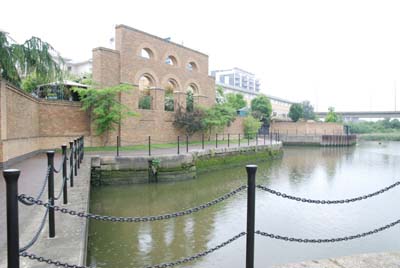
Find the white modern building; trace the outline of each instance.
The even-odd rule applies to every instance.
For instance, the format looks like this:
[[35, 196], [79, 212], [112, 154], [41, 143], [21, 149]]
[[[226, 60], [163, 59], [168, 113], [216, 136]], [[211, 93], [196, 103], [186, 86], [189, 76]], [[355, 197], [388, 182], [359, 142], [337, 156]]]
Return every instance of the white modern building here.
[[254, 74], [241, 69], [235, 67], [231, 69], [225, 70], [216, 70], [211, 72], [211, 74], [215, 79], [217, 84], [221, 84], [244, 91], [251, 92], [260, 92], [260, 84], [259, 79], [256, 78]]
[[66, 71], [67, 71], [72, 74], [77, 76], [81, 76], [85, 74], [92, 73], [92, 59], [84, 60], [86, 61], [76, 62], [71, 61], [73, 60], [68, 59], [64, 59]]
[[[224, 93], [238, 93], [242, 94], [249, 105], [250, 105], [251, 100], [260, 94], [260, 81], [256, 78], [254, 74], [241, 69], [236, 67], [231, 69], [225, 70], [219, 70], [211, 71], [211, 76], [215, 77], [216, 86], [220, 86], [224, 89]], [[272, 118], [282, 120], [289, 120], [288, 117], [290, 106], [293, 102], [277, 97], [265, 94], [271, 101], [272, 109]]]

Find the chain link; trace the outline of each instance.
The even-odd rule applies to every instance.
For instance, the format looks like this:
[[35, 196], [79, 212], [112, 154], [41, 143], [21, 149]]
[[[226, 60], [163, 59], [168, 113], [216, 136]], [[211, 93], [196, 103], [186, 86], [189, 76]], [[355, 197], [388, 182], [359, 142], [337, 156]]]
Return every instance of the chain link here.
[[[244, 231], [226, 241], [204, 252], [198, 253], [192, 256], [183, 258], [174, 262], [158, 264], [149, 266], [146, 266], [146, 268], [162, 268], [171, 267], [193, 261], [203, 257], [220, 249], [224, 247], [238, 239], [246, 234]], [[25, 252], [21, 252], [20, 255], [22, 257], [26, 257], [33, 260], [51, 265], [54, 265], [58, 267], [73, 268], [93, 268], [93, 266], [88, 266], [74, 265], [55, 260], [48, 258], [41, 257], [31, 253]]]
[[191, 208], [186, 210], [168, 214], [154, 216], [134, 217], [126, 217], [106, 216], [88, 213], [83, 212], [79, 212], [65, 208], [55, 205], [50, 204], [45, 202], [23, 194], [19, 195], [19, 200], [23, 200], [27, 202], [36, 204], [36, 205], [54, 208], [54, 210], [62, 213], [80, 217], [85, 218], [104, 221], [119, 222], [149, 222], [170, 219], [179, 217], [191, 214], [212, 206], [217, 204], [248, 188], [244, 185], [235, 190], [220, 197], [214, 200], [201, 205], [197, 207]]
[[65, 176], [63, 177], [63, 181], [61, 187], [61, 188], [57, 196], [53, 198], [55, 199], [53, 200], [59, 200], [61, 196], [63, 193], [63, 189], [65, 185], [67, 180], [68, 180], [67, 176]]
[[261, 185], [257, 185], [257, 188], [280, 197], [300, 202], [316, 204], [341, 204], [354, 202], [364, 200], [381, 194], [386, 192], [387, 191], [400, 185], [400, 181], [397, 181], [397, 182], [391, 185], [380, 190], [370, 194], [357, 197], [348, 199], [336, 200], [320, 200], [308, 199], [300, 197], [293, 196], [277, 191]]
[[[46, 173], [46, 175], [42, 185], [41, 189], [36, 198], [33, 199], [40, 200], [42, 196], [47, 185], [47, 180], [48, 182], [49, 175], [51, 168], [51, 166], [48, 166]], [[30, 206], [34, 205], [35, 203], [36, 202], [31, 202], [25, 199], [26, 200], [19, 199], [20, 202], [25, 205]]]
[[393, 222], [382, 227], [374, 229], [374, 230], [354, 235], [336, 238], [324, 239], [310, 239], [296, 238], [284, 236], [277, 235], [260, 231], [258, 229], [255, 233], [259, 235], [275, 239], [292, 242], [305, 243], [328, 243], [339, 242], [357, 239], [365, 237], [385, 230], [391, 228], [400, 223], [400, 219], [398, 220]]
[[94, 268], [94, 266], [88, 266], [74, 265], [66, 263], [59, 261], [53, 260], [49, 258], [47, 258], [41, 257], [31, 253], [25, 252], [20, 253], [21, 258], [22, 257], [30, 258], [28, 259], [39, 261], [37, 262], [45, 263], [50, 265], [54, 265], [58, 267], [73, 268]]
[[63, 156], [60, 164], [60, 166], [57, 170], [53, 165], [53, 170], [55, 173], [59, 173], [62, 169], [64, 161], [66, 161], [66, 156]]
[[47, 217], [49, 210], [49, 208], [47, 208], [45, 212], [41, 222], [39, 228], [29, 243], [27, 243], [27, 245], [19, 249], [19, 252], [23, 252], [27, 250], [34, 245], [37, 241], [39, 237], [39, 236], [43, 229], [45, 225]]
[[168, 263], [164, 263], [155, 265], [147, 266], [144, 268], [162, 268], [171, 267], [189, 262], [191, 262], [203, 257], [218, 250], [223, 247], [224, 247], [243, 236], [247, 234], [244, 232], [242, 232], [228, 240], [208, 250], [194, 255], [189, 257], [186, 257], [176, 261]]

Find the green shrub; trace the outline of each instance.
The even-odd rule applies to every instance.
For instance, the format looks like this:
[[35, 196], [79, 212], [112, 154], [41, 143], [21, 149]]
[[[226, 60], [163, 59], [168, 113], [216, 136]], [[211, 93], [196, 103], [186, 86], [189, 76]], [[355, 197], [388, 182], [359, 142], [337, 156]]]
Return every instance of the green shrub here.
[[247, 116], [244, 120], [244, 131], [245, 137], [247, 137], [254, 138], [256, 133], [258, 133], [258, 131], [262, 124], [263, 123], [256, 119], [252, 116]]

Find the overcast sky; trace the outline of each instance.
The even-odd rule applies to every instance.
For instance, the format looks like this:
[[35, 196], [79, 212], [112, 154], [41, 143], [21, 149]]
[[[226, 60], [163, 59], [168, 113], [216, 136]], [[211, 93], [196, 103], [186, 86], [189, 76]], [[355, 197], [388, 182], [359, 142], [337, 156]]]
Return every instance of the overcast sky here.
[[[210, 59], [210, 70], [237, 67], [253, 72], [261, 79], [261, 89], [265, 93], [294, 101], [310, 100], [316, 109], [322, 112], [332, 105], [338, 110], [395, 110], [395, 84], [400, 90], [400, 1], [396, 0], [274, 0], [254, 1], [212, 0], [192, 1], [188, 0], [130, 1], [111, 0], [107, 1], [62, 1], [27, 1], [10, 0], [1, 2], [0, 29], [7, 31], [19, 43], [32, 36], [37, 36], [48, 42], [65, 57], [78, 61], [90, 58], [92, 47], [109, 46], [109, 39], [114, 36], [114, 27], [118, 24], [125, 24], [161, 37], [171, 37], [173, 41], [208, 54]], [[400, 110], [400, 96], [396, 108]]]

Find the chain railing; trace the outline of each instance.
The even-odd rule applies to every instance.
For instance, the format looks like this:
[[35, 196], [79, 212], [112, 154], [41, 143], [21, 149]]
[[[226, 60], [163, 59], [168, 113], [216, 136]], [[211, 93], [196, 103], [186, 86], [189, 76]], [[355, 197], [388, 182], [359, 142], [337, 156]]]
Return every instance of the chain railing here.
[[[67, 157], [67, 146], [62, 144], [61, 148], [62, 154], [60, 166], [57, 170], [54, 165], [54, 159], [55, 151], [47, 151], [47, 165], [46, 174], [39, 192], [33, 200], [39, 200], [42, 198], [46, 188], [48, 189], [48, 196], [46, 209], [38, 228], [29, 242], [23, 247], [19, 247], [18, 201], [27, 206], [32, 206], [36, 202], [31, 202], [26, 199], [24, 200], [18, 197], [18, 179], [20, 174], [20, 170], [12, 169], [2, 171], [6, 182], [7, 204], [7, 261], [8, 267], [19, 267], [19, 255], [27, 255], [26, 251], [34, 245], [38, 240], [45, 226], [47, 218], [49, 223], [49, 237], [55, 237], [55, 228], [54, 205], [54, 201], [59, 199], [63, 194], [63, 204], [67, 204], [67, 181], [68, 179], [67, 160], [71, 160], [70, 169], [70, 178], [73, 178], [73, 168], [79, 168], [78, 163], [83, 160], [83, 151], [84, 145], [82, 136], [70, 143], [70, 158]], [[62, 177], [61, 188], [56, 197], [54, 195], [54, 173], [60, 173], [62, 170]]]
[[397, 181], [397, 182], [378, 191], [365, 195], [353, 198], [337, 200], [323, 200], [311, 199], [300, 197], [294, 196], [274, 190], [265, 186], [261, 185], [257, 185], [256, 187], [266, 192], [270, 193], [279, 197], [305, 203], [320, 204], [343, 204], [350, 203], [367, 199], [377, 196], [386, 192], [400, 185], [400, 181]]
[[307, 239], [303, 238], [297, 238], [284, 236], [268, 233], [257, 230], [255, 233], [259, 235], [275, 239], [292, 242], [305, 243], [329, 243], [347, 241], [365, 237], [371, 235], [375, 234], [398, 225], [400, 223], [400, 219], [383, 226], [370, 231], [361, 233], [354, 235], [335, 238], [325, 239], [327, 238], [319, 239], [312, 238]]
[[122, 147], [121, 142], [124, 146], [143, 146], [149, 156], [151, 156], [153, 148], [161, 144], [169, 144], [173, 146], [168, 148], [175, 148], [178, 155], [182, 153], [187, 153], [190, 151], [191, 147], [196, 149], [219, 148], [223, 145], [228, 148], [235, 146], [237, 147], [250, 146], [263, 146], [267, 145], [272, 146], [281, 140], [278, 132], [264, 134], [254, 133], [247, 134], [217, 133], [214, 135], [208, 135], [202, 134], [201, 137], [194, 140], [188, 135], [177, 136], [175, 142], [168, 142], [164, 140], [159, 140], [149, 135], [146, 139], [132, 141], [123, 139], [119, 136], [116, 137], [116, 156], [120, 156]]
[[[7, 224], [9, 263], [19, 263], [19, 256], [61, 267], [80, 268], [86, 268], [89, 266], [84, 266], [66, 263], [26, 252], [37, 240], [43, 228], [45, 221], [43, 220], [33, 238], [25, 247], [20, 248], [18, 242], [18, 228], [13, 228], [8, 226], [18, 226], [18, 214], [15, 214], [14, 210], [18, 200], [24, 204], [35, 204], [46, 208], [45, 219], [48, 213], [50, 218], [51, 213], [58, 212], [88, 219], [116, 222], [150, 222], [170, 219], [192, 214], [220, 203], [247, 189], [247, 223], [246, 232], [239, 233], [228, 240], [210, 249], [200, 253], [171, 262], [147, 266], [146, 268], [153, 268], [170, 267], [194, 261], [230, 244], [241, 237], [246, 235], [246, 268], [254, 268], [254, 236], [259, 235], [265, 237], [291, 242], [306, 243], [330, 243], [347, 241], [361, 238], [381, 232], [400, 224], [400, 219], [383, 226], [370, 231], [348, 236], [332, 238], [299, 238], [275, 234], [259, 230], [255, 231], [255, 200], [256, 190], [259, 189], [268, 193], [284, 198], [301, 202], [316, 204], [341, 204], [361, 201], [384, 193], [400, 185], [400, 182], [396, 182], [391, 185], [373, 193], [353, 198], [338, 200], [325, 200], [307, 199], [286, 194], [269, 188], [265, 186], [255, 184], [257, 167], [256, 165], [246, 165], [247, 177], [247, 185], [243, 185], [232, 191], [204, 204], [191, 208], [172, 213], [154, 216], [144, 216], [122, 217], [94, 214], [81, 211], [80, 212], [63, 207], [54, 204], [54, 197], [50, 194], [47, 202], [34, 197], [23, 194], [18, 195], [16, 185], [19, 174], [19, 170], [6, 170], [3, 172], [6, 180], [7, 190]], [[54, 178], [54, 170], [50, 168], [48, 179], [50, 183]], [[54, 228], [54, 223], [50, 219], [49, 223], [49, 229]], [[49, 166], [52, 167], [54, 164], [51, 157], [49, 159]], [[80, 161], [82, 154], [78, 153], [77, 161]], [[66, 165], [66, 160], [65, 158], [63, 169]], [[50, 231], [50, 237], [55, 234]], [[66, 170], [63, 170], [63, 174], [67, 174]], [[66, 155], [66, 150], [63, 150], [63, 154]]]
[[244, 185], [222, 196], [204, 204], [195, 207], [180, 211], [167, 214], [159, 215], [136, 217], [130, 217], [108, 216], [94, 214], [90, 213], [86, 213], [82, 211], [78, 211], [72, 210], [58, 206], [52, 204], [23, 194], [19, 195], [19, 200], [24, 203], [33, 203], [37, 205], [46, 207], [47, 208], [51, 208], [55, 211], [74, 216], [102, 221], [121, 222], [127, 222], [131, 223], [142, 222], [148, 222], [164, 220], [171, 219], [195, 213], [220, 203], [230, 198], [246, 189], [248, 186]]

